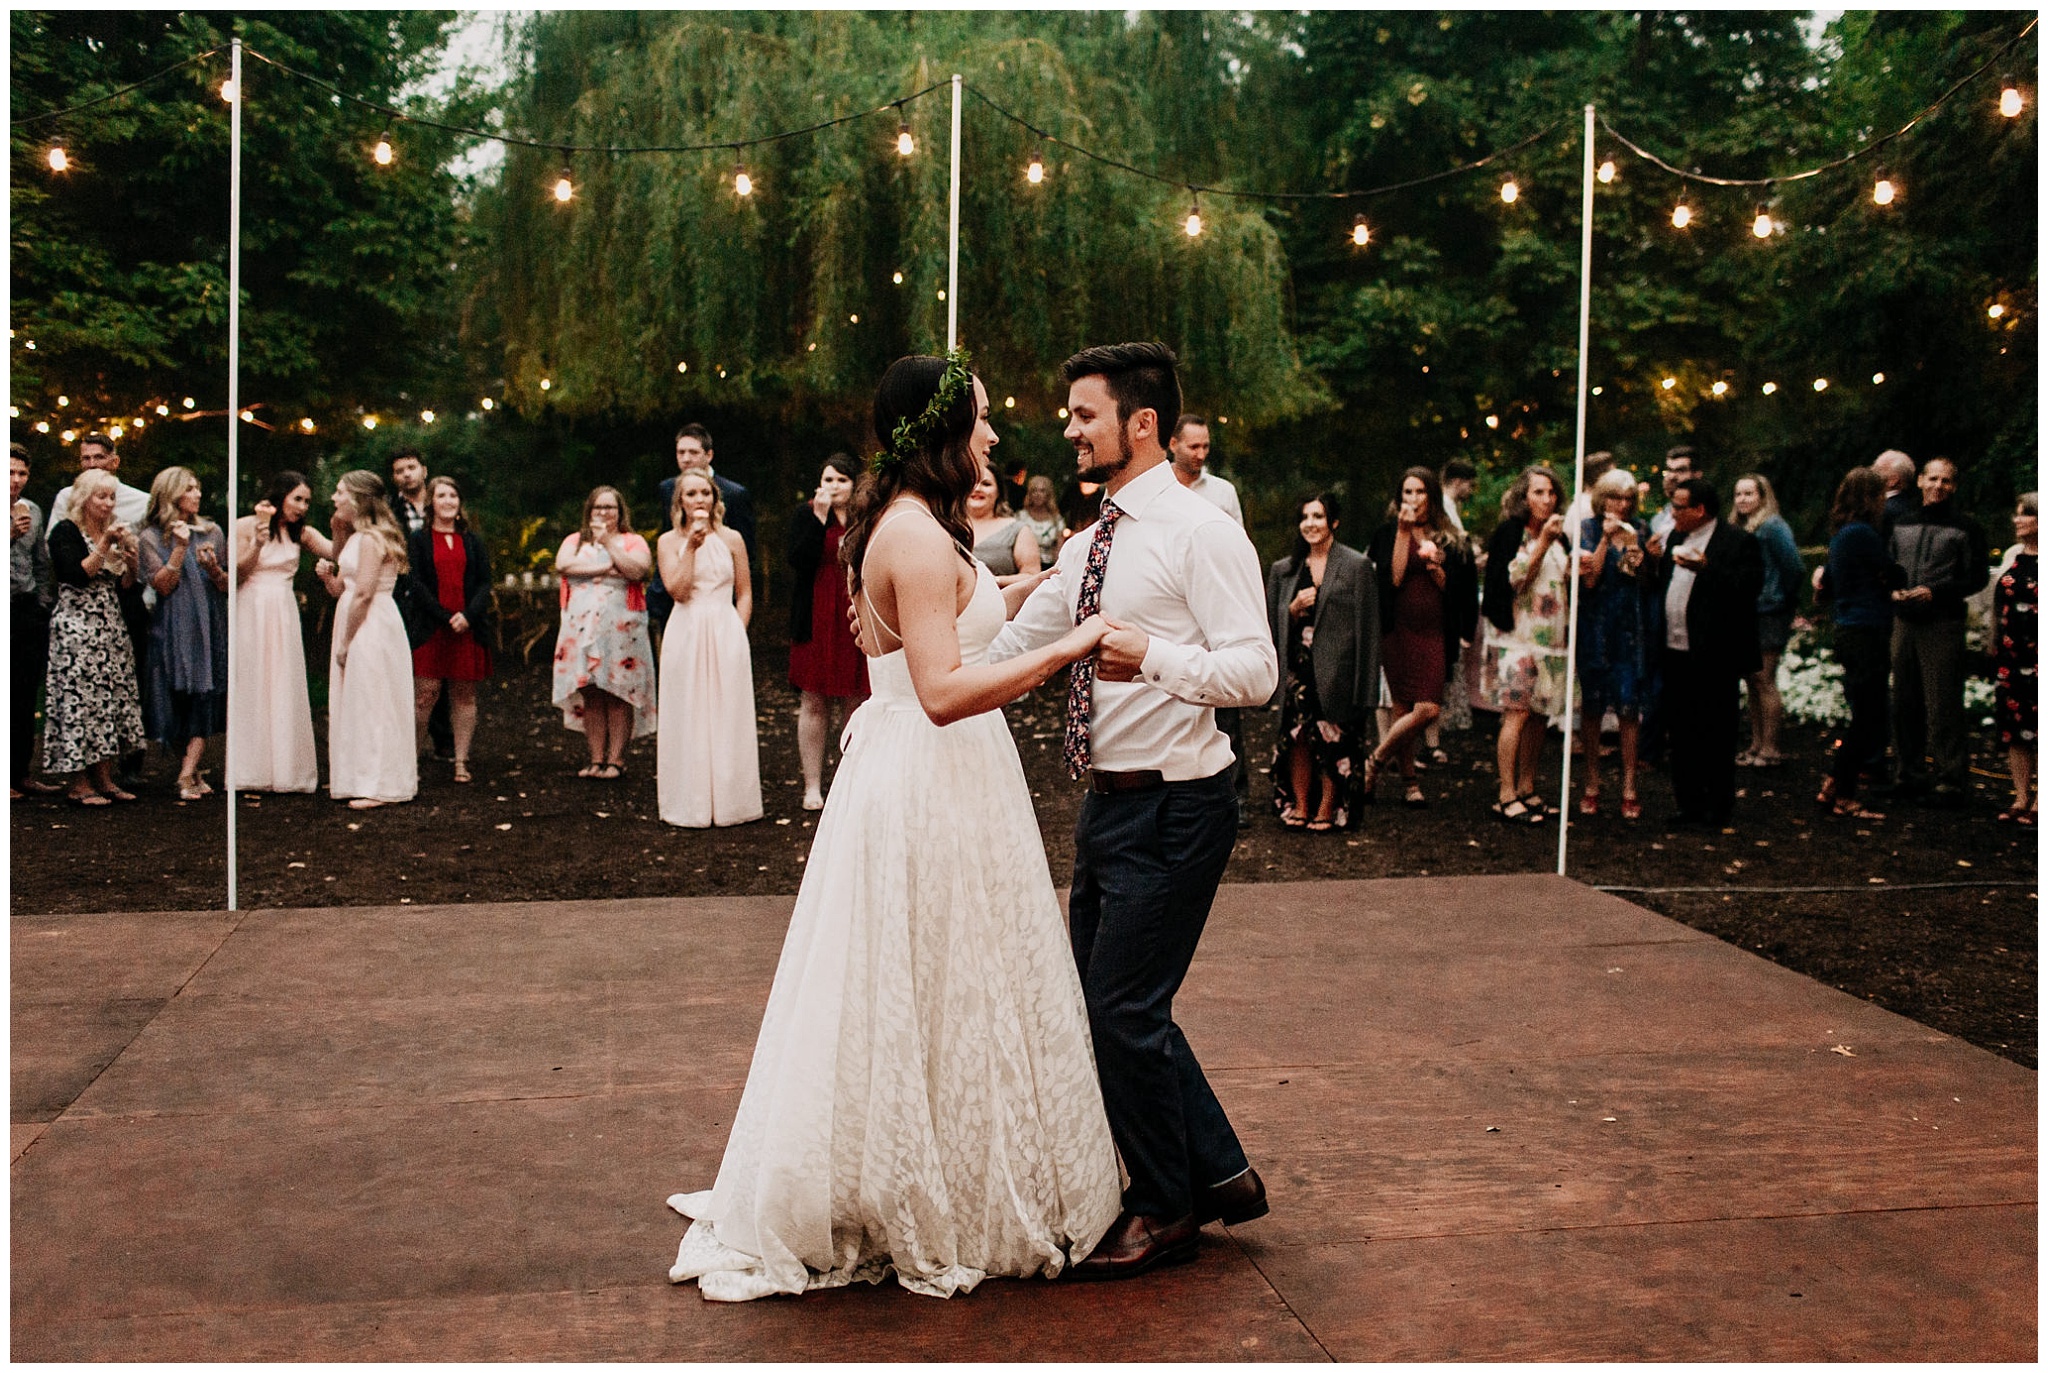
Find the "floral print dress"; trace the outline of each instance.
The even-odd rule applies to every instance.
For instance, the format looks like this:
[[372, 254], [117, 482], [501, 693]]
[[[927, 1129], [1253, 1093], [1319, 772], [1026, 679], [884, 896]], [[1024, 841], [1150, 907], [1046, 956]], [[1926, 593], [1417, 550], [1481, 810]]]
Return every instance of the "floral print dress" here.
[[[1334, 778], [1335, 804], [1329, 813], [1335, 830], [1348, 830], [1359, 816], [1363, 802], [1362, 774], [1365, 746], [1361, 734], [1327, 717], [1316, 688], [1313, 654], [1314, 630], [1313, 616], [1297, 619], [1290, 616], [1280, 723], [1271, 768], [1275, 786], [1274, 813], [1283, 815], [1293, 803], [1288, 759], [1295, 745], [1306, 746], [1321, 784], [1328, 785]], [[1306, 797], [1304, 819], [1313, 819], [1319, 806]]]
[[78, 528], [68, 520], [57, 523], [49, 541], [58, 589], [48, 645], [43, 769], [52, 774], [72, 773], [144, 748], [145, 736], [132, 645], [121, 612], [116, 589], [124, 570], [116, 559], [89, 577], [81, 567], [91, 550]]
[[1994, 652], [1996, 718], [2002, 745], [2032, 750], [2037, 744], [2038, 626], [2038, 556], [2021, 552], [1996, 584], [1995, 601], [1996, 642]]
[[[1513, 598], [1514, 629], [1506, 635], [1489, 626], [1493, 651], [1489, 656], [1502, 707], [1555, 717], [1564, 713], [1568, 639], [1567, 624], [1570, 565], [1567, 543], [1560, 539], [1551, 541], [1530, 583]], [[1525, 529], [1519, 550], [1509, 565], [1509, 580], [1518, 584], [1530, 573], [1538, 537]]]
[[[645, 584], [628, 581], [611, 567], [603, 572], [561, 576], [561, 623], [553, 666], [552, 702], [563, 711], [565, 727], [578, 732], [584, 731], [584, 688], [597, 688], [631, 704], [633, 712], [632, 737], [639, 738], [657, 732], [657, 676], [649, 634]], [[627, 545], [645, 551], [645, 540], [636, 534], [627, 534]], [[581, 547], [580, 536], [572, 535], [573, 553]]]

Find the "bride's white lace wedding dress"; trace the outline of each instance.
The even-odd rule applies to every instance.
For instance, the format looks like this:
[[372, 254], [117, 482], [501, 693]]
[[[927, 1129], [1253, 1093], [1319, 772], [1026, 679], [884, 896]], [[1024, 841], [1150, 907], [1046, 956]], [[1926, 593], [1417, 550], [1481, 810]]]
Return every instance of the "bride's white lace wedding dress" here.
[[[850, 739], [821, 819], [770, 994], [744, 1092], [713, 1189], [669, 1197], [671, 1207], [693, 1219], [669, 1278], [697, 1281], [705, 1299], [735, 1301], [883, 1278], [892, 1270], [906, 1289], [938, 1297], [971, 1290], [984, 1276], [1053, 1276], [1092, 1248], [1120, 1212], [1120, 1175], [1097, 1084], [1083, 998], [1017, 750], [999, 710], [938, 728], [922, 713], [901, 650], [869, 661], [872, 695], [849, 724]], [[994, 576], [978, 566], [976, 591], [957, 622], [962, 663], [980, 663], [1006, 616]]]

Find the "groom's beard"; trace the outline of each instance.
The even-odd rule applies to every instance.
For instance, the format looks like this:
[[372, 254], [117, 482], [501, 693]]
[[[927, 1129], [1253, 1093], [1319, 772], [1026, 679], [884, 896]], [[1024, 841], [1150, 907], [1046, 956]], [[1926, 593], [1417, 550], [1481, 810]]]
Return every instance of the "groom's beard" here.
[[1132, 456], [1127, 436], [1120, 425], [1117, 431], [1117, 448], [1115, 454], [1106, 458], [1100, 447], [1093, 449], [1085, 465], [1079, 467], [1078, 479], [1084, 481], [1108, 482], [1112, 480], [1126, 468]]

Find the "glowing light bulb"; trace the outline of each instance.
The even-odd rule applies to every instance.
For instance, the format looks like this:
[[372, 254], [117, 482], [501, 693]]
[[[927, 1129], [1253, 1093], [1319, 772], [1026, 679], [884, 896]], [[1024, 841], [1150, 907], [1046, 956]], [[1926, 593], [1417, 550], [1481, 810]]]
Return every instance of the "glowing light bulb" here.
[[1069, 413], [1066, 407], [1060, 407], [1057, 411], [1057, 417], [1063, 419], [1068, 419]]
[[573, 182], [569, 170], [565, 168], [560, 172], [552, 190], [553, 199], [558, 203], [566, 204], [573, 198], [574, 190]]
[[752, 195], [754, 188], [753, 180], [743, 165], [736, 169], [734, 176], [734, 192], [741, 197], [746, 197]]
[[850, 324], [857, 325], [859, 322], [859, 316], [857, 313], [849, 314], [849, 320]]
[[378, 418], [374, 415], [365, 415], [362, 421], [362, 425], [367, 430], [375, 430], [378, 426]]
[[1613, 160], [1610, 158], [1602, 161], [1596, 172], [1596, 179], [1603, 184], [1610, 184], [1615, 178], [1617, 169]]
[[1511, 205], [1517, 202], [1520, 192], [1518, 184], [1513, 177], [1508, 177], [1502, 182], [1499, 193], [1503, 202]]
[[1364, 215], [1355, 216], [1352, 229], [1351, 240], [1355, 246], [1364, 247], [1369, 244], [1370, 236], [1368, 225]]
[[139, 430], [146, 426], [146, 420], [138, 416], [133, 421], [132, 427]]
[[1827, 379], [1823, 377], [1814, 379], [1812, 385], [1815, 392], [1824, 392], [1828, 387], [1829, 383]]
[[488, 396], [480, 399], [480, 409], [486, 411], [490, 411], [494, 409], [494, 400]]
[[1684, 230], [1692, 221], [1693, 213], [1687, 204], [1681, 201], [1673, 210], [1671, 220], [1673, 227]]
[[897, 271], [892, 274], [892, 280], [894, 284], [900, 285], [904, 282], [904, 277], [902, 271]]
[[1034, 151], [1031, 156], [1027, 167], [1026, 176], [1028, 182], [1033, 185], [1041, 184], [1045, 175], [1045, 170], [1041, 153]]
[[1497, 429], [1499, 426], [1499, 417], [1496, 415], [1489, 415], [1485, 417], [1485, 425], [1490, 429]]
[[1006, 396], [1004, 402], [1005, 409], [1011, 409], [1015, 408], [1015, 400], [1014, 396]]
[[385, 131], [379, 138], [373, 149], [373, 159], [380, 166], [390, 166], [394, 159], [394, 153], [390, 138], [389, 132]]
[[1663, 378], [1660, 384], [1662, 389], [1667, 390], [1674, 389], [1677, 383], [1675, 377], [1668, 376]]
[[61, 142], [54, 142], [48, 151], [47, 158], [48, 164], [52, 171], [63, 172], [67, 170], [69, 165], [67, 152]]
[[195, 408], [196, 403], [193, 397], [187, 396], [182, 399], [182, 407], [187, 410], [191, 410]]
[[915, 152], [915, 142], [907, 121], [899, 124], [899, 130], [896, 141], [896, 148], [900, 156], [909, 157]]
[[[57, 399], [57, 404], [60, 408], [67, 407], [70, 403], [70, 398], [66, 395], [60, 394]], [[2002, 311], [2002, 307], [1994, 307], [1994, 311]], [[1994, 313], [1993, 317], [1996, 318], [1998, 314]]]
[[[1987, 314], [1990, 319], [1995, 320], [2002, 318], [2006, 312], [2006, 307], [2001, 303], [1994, 303], [1987, 308]], [[60, 397], [60, 404], [64, 403], [64, 399]]]
[[1881, 172], [1873, 187], [1872, 198], [1874, 203], [1880, 206], [1888, 206], [1896, 199], [1896, 189], [1894, 183], [1888, 176]]
[[158, 416], [163, 417], [168, 416], [170, 412], [168, 404], [158, 404], [155, 408], [155, 412]]
[[239, 413], [240, 420], [245, 423], [250, 423], [254, 422], [253, 412], [247, 409], [243, 409]]
[[223, 81], [218, 89], [220, 98], [226, 103], [233, 104], [236, 97], [235, 87], [232, 78]]
[[1203, 222], [1198, 208], [1191, 208], [1184, 221], [1184, 230], [1187, 236], [1191, 238], [1199, 237], [1203, 228]]
[[123, 426], [116, 424], [109, 427], [108, 432], [109, 436], [117, 440], [121, 438], [125, 431]]
[[1729, 388], [1727, 382], [1718, 380], [1712, 384], [1710, 389], [1712, 394], [1717, 397], [1725, 396]]
[[315, 421], [311, 417], [306, 417], [301, 419], [298, 427], [303, 433], [310, 434], [314, 433], [316, 429]]
[[551, 379], [543, 377], [539, 383], [539, 389], [545, 392], [551, 390], [552, 384]]
[[420, 419], [423, 424], [432, 424], [436, 418], [436, 412], [430, 409], [420, 411]]
[[1766, 396], [1775, 394], [1778, 389], [1776, 382], [1768, 381], [1762, 384], [1761, 391]]
[[686, 374], [688, 370], [688, 366], [687, 361], [679, 361], [677, 365], [677, 370], [679, 374]]
[[1756, 213], [1752, 226], [1752, 234], [1759, 239], [1767, 239], [1773, 231], [1774, 225], [1771, 217], [1766, 210], [1759, 208]]
[[10, 418], [19, 418], [20, 414], [19, 407], [10, 405]]
[[68, 444], [74, 441], [77, 435], [75, 430], [67, 429], [60, 434], [61, 441]]
[[2020, 90], [2009, 76], [2001, 80], [2002, 88], [1998, 108], [2001, 115], [2007, 118], [2017, 118], [2025, 106]]
[[1882, 372], [1873, 373], [1872, 380], [1873, 385], [1880, 385], [1884, 383], [1886, 375]]
[[1591, 395], [1596, 396], [1603, 395], [1604, 387], [1600, 386], [1591, 387]]
[[38, 421], [34, 427], [37, 433], [48, 434], [51, 429], [47, 421]]

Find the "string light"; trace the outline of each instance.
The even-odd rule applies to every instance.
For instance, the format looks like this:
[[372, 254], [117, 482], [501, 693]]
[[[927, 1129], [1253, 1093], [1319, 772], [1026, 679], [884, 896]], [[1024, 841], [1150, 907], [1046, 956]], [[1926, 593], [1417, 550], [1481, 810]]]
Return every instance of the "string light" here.
[[1490, 414], [1485, 417], [1485, 425], [1490, 429], [1497, 429], [1499, 426], [1499, 416]]
[[479, 403], [481, 409], [488, 412], [494, 409], [494, 400], [489, 397], [482, 397]]
[[155, 413], [161, 417], [165, 417], [169, 415], [170, 411], [168, 405], [159, 403], [155, 408]]
[[47, 162], [52, 171], [61, 173], [67, 171], [69, 166], [68, 153], [61, 140], [53, 140], [47, 154]]
[[1768, 239], [1772, 233], [1774, 227], [1772, 219], [1766, 208], [1758, 206], [1752, 226], [1752, 234], [1759, 239]]
[[138, 416], [133, 420], [133, 428], [139, 430], [145, 427], [146, 423], [145, 419]]
[[558, 203], [567, 203], [573, 198], [574, 188], [570, 170], [565, 166], [559, 173], [552, 192], [554, 200]]
[[[57, 399], [57, 404], [60, 408], [67, 407], [70, 403], [70, 398], [66, 395], [60, 394]], [[2002, 313], [2002, 307], [1994, 307], [1994, 312], [1993, 317], [1996, 318], [1998, 313]]]
[[310, 434], [314, 433], [316, 429], [315, 421], [310, 417], [303, 417], [298, 426], [303, 433]]
[[1821, 378], [1816, 378], [1812, 384], [1813, 388], [1816, 393], [1823, 392], [1828, 388], [1829, 383], [1827, 379], [1823, 377]]
[[1199, 208], [1199, 199], [1196, 195], [1191, 203], [1191, 207], [1184, 221], [1184, 232], [1191, 239], [1199, 236], [1203, 229], [1203, 223]]
[[1006, 396], [1004, 402], [1005, 409], [1014, 409], [1016, 404], [1014, 396]]
[[1998, 108], [2000, 114], [2007, 118], [2018, 118], [2024, 107], [2024, 101], [2018, 88], [2011, 76], [2003, 76], [2001, 80], [2001, 92]]
[[688, 370], [688, 365], [686, 360], [684, 361], [679, 361], [676, 369], [679, 374], [686, 374]]
[[539, 381], [539, 389], [545, 392], [551, 390], [552, 384], [551, 379], [544, 377]]
[[38, 421], [34, 427], [37, 433], [48, 434], [51, 429], [47, 421]]
[[394, 159], [394, 152], [390, 139], [389, 131], [387, 129], [379, 138], [373, 149], [373, 159], [380, 166], [390, 166]]
[[1882, 372], [1873, 373], [1872, 380], [1873, 385], [1882, 385], [1885, 380], [1885, 374]]
[[1689, 226], [1693, 218], [1693, 211], [1682, 199], [1674, 209], [1671, 216], [1671, 222], [1674, 228], [1683, 230]]
[[110, 437], [117, 440], [121, 438], [125, 431], [123, 426], [119, 424], [115, 424], [109, 427], [108, 432]]
[[254, 416], [252, 410], [244, 409], [239, 412], [239, 419], [245, 423], [250, 423], [254, 422]]
[[734, 190], [737, 195], [743, 198], [750, 196], [753, 192], [754, 186], [752, 179], [742, 162], [736, 167], [733, 180]]
[[1762, 394], [1767, 396], [1775, 394], [1779, 388], [1774, 381], [1767, 381], [1761, 385]]
[[1612, 158], [1607, 158], [1601, 162], [1595, 174], [1598, 181], [1603, 184], [1610, 184], [1614, 181], [1617, 171], [1616, 165]]
[[1596, 386], [1591, 389], [1591, 395], [1598, 397], [1604, 393], [1604, 386]]
[[76, 430], [66, 429], [59, 435], [62, 442], [68, 444], [74, 441], [76, 437]]
[[430, 409], [420, 411], [420, 419], [423, 424], [432, 424], [436, 418], [436, 412]]
[[899, 130], [896, 141], [896, 150], [900, 156], [907, 157], [913, 155], [915, 148], [915, 141], [906, 119], [899, 123]]
[[191, 410], [195, 408], [196, 402], [194, 398], [190, 396], [185, 396], [182, 401], [183, 408], [187, 410]]
[[1710, 389], [1713, 396], [1720, 397], [1725, 396], [1729, 388], [1727, 382], [1717, 380], [1712, 385]]
[[1674, 389], [1677, 383], [1676, 378], [1668, 376], [1663, 378], [1660, 384], [1661, 388], [1668, 391]]
[[363, 427], [367, 430], [375, 430], [378, 426], [378, 418], [374, 415], [366, 415], [362, 421]]
[[1045, 175], [1042, 153], [1035, 150], [1030, 157], [1026, 172], [1026, 179], [1030, 184], [1035, 185], [1042, 183]]
[[1069, 417], [1069, 413], [1066, 407], [1060, 407], [1057, 411], [1057, 417], [1061, 419], [1065, 419]]
[[1516, 180], [1511, 174], [1503, 180], [1500, 187], [1499, 194], [1503, 203], [1511, 205], [1517, 202], [1521, 191]]
[[1370, 236], [1368, 225], [1364, 215], [1359, 213], [1354, 219], [1351, 236], [1351, 241], [1355, 246], [1363, 248], [1369, 244]]
[[[2006, 307], [2001, 303], [1994, 303], [1987, 308], [1988, 317], [1993, 320], [1997, 320], [2003, 317], [2006, 312]], [[63, 398], [60, 397], [60, 404], [64, 403]]]
[[233, 79], [224, 79], [218, 89], [220, 98], [226, 103], [233, 104], [236, 96]]
[[1888, 206], [1893, 203], [1896, 197], [1896, 188], [1888, 173], [1880, 168], [1872, 193], [1873, 202], [1880, 206]]
[[946, 299], [946, 292], [944, 288], [939, 288], [936, 293], [936, 299], [942, 302]]
[[[857, 313], [849, 314], [849, 323], [853, 325], [858, 325], [859, 321], [859, 316]], [[723, 371], [721, 368], [721, 375], [723, 375]]]
[[905, 279], [903, 273], [899, 270], [892, 273], [892, 280], [894, 284], [901, 285]]

